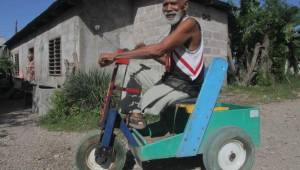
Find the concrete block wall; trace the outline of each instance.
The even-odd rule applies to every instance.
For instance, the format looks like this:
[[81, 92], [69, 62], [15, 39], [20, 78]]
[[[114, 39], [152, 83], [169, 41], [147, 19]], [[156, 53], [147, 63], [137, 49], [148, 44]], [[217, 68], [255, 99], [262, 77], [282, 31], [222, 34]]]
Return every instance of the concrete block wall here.
[[54, 93], [56, 89], [54, 88], [44, 88], [39, 86], [35, 86], [33, 89], [33, 94], [32, 111], [33, 113], [37, 113], [40, 116], [42, 116], [48, 113], [49, 109], [51, 109], [51, 97]]
[[189, 13], [191, 16], [195, 16], [200, 23], [202, 28], [204, 40], [204, 55], [206, 59], [206, 63], [209, 63], [212, 58], [216, 56], [223, 57], [225, 58], [227, 55], [227, 45], [228, 39], [227, 41], [228, 33], [228, 24], [227, 13], [224, 11], [218, 10], [214, 8], [202, 5], [192, 2], [190, 6], [189, 7]]
[[[227, 54], [227, 46], [228, 28], [227, 13], [224, 11], [218, 10], [214, 8], [202, 5], [194, 2], [190, 2], [188, 11], [188, 15], [195, 17], [200, 24], [203, 31], [204, 43], [205, 47], [204, 56], [208, 64], [212, 57], [217, 56], [225, 57]], [[144, 42], [148, 44], [158, 42], [169, 33], [170, 26], [165, 23], [164, 17], [162, 13], [162, 6], [161, 1], [153, 1], [150, 5], [148, 0], [140, 0], [135, 3], [136, 14], [134, 20], [133, 28], [134, 36], [136, 42]], [[209, 16], [208, 20], [205, 16]]]
[[[135, 1], [134, 5], [133, 24], [133, 33], [132, 35], [136, 44], [141, 43], [150, 44], [157, 43], [169, 34], [170, 29], [170, 25], [166, 23], [162, 13], [162, 6], [161, 1], [157, 0], [150, 1], [146, 0], [138, 0], [140, 1]], [[137, 64], [143, 63], [155, 70], [157, 74], [151, 75], [153, 80], [159, 80], [166, 69], [160, 64], [153, 60], [149, 60], [145, 61], [141, 60], [134, 61]]]
[[80, 64], [82, 69], [86, 71], [95, 68], [99, 68], [97, 62], [100, 53], [107, 52], [112, 52], [119, 48], [132, 48], [134, 45], [132, 41], [130, 41], [131, 28], [131, 4], [129, 0], [112, 0], [110, 1], [106, 0], [102, 1], [96, 0], [83, 1], [81, 6], [80, 21], [80, 57], [83, 59]]
[[166, 23], [162, 13], [162, 5], [159, 0], [158, 2], [153, 1], [152, 4], [147, 4], [148, 0], [141, 0], [139, 1], [135, 1], [135, 10], [133, 28], [134, 36], [136, 43], [143, 42], [147, 44], [156, 43], [163, 39], [166, 35], [167, 36], [170, 30], [170, 26]]

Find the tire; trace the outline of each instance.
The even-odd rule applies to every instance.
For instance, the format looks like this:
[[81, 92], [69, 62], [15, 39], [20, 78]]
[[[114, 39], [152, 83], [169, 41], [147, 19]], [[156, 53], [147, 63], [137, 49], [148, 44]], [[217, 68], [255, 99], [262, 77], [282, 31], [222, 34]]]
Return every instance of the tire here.
[[89, 133], [86, 136], [80, 143], [78, 146], [75, 157], [76, 163], [75, 162], [76, 166], [79, 170], [122, 170], [125, 164], [128, 145], [126, 139], [121, 132], [120, 132], [116, 130], [113, 146], [113, 154], [111, 158], [109, 159], [105, 165], [100, 165], [96, 163], [94, 154], [96, 146], [98, 145], [100, 137], [100, 132], [99, 130], [97, 131], [93, 131]]
[[250, 137], [241, 129], [234, 127], [227, 127], [220, 130], [212, 136], [211, 140], [208, 141], [208, 145], [204, 151], [203, 156], [203, 161], [206, 169], [209, 170], [251, 170], [254, 164], [255, 150], [254, 145]]

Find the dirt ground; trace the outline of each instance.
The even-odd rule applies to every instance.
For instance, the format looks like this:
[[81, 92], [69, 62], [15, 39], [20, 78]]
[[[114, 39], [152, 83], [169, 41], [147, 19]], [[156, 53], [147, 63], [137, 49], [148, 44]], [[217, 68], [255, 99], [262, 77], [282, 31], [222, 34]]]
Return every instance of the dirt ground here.
[[[31, 113], [29, 108], [24, 108], [24, 104], [20, 100], [14, 101], [6, 101], [0, 100], [0, 170], [13, 170], [18, 169], [27, 170], [44, 169], [63, 170], [74, 169], [73, 156], [76, 148], [76, 144], [84, 134], [80, 133], [58, 132], [51, 132], [41, 128], [37, 124], [37, 115]], [[300, 112], [300, 99], [279, 102], [260, 105], [261, 111], [261, 130], [262, 144], [256, 151], [256, 162], [253, 170], [300, 170]], [[160, 169], [187, 169], [192, 161], [202, 161], [198, 158], [191, 160], [169, 160], [167, 166], [160, 167]], [[164, 165], [163, 161], [159, 161], [153, 164], [157, 164]], [[153, 167], [151, 164], [149, 169], [159, 169]]]

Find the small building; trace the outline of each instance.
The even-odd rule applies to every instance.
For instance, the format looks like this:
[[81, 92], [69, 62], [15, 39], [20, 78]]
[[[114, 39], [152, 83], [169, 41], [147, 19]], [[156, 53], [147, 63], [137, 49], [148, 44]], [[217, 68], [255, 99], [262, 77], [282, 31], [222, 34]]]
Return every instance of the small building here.
[[4, 43], [5, 43], [5, 39], [4, 38], [0, 36], [0, 53], [1, 55], [3, 51], [5, 46]]
[[4, 46], [3, 45], [5, 42], [6, 41], [5, 38], [0, 36], [0, 46]]
[[5, 39], [5, 38], [0, 36], [0, 56], [3, 52], [3, 50], [4, 50], [6, 45], [4, 44], [6, 40]]
[[[66, 0], [56, 0], [52, 5], [6, 42], [6, 44], [14, 56], [20, 72], [25, 73], [28, 61], [27, 56], [34, 55], [35, 78], [36, 88], [34, 95], [36, 99], [43, 103], [37, 103], [38, 112], [43, 113], [47, 108], [47, 101], [52, 89], [62, 86], [73, 65], [78, 63], [79, 69], [86, 71], [97, 66], [97, 58], [101, 52], [105, 52], [114, 51], [118, 48], [125, 48], [132, 49], [137, 43], [142, 42], [148, 44], [157, 42], [169, 33], [170, 26], [165, 23], [162, 14], [162, 0]], [[230, 7], [227, 3], [219, 0], [191, 0], [190, 2], [188, 14], [195, 17], [200, 23], [203, 30], [205, 47], [204, 56], [207, 64], [213, 56], [227, 56], [228, 24], [227, 13]], [[164, 67], [157, 66], [162, 72]], [[155, 61], [152, 65], [156, 66]]]

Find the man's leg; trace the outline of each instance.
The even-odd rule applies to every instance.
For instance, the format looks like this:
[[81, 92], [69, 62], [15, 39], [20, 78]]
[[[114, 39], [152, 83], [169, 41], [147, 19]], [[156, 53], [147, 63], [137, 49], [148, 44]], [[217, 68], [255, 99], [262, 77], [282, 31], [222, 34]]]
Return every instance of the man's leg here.
[[[135, 60], [131, 60], [129, 65], [127, 71], [125, 79], [125, 86], [129, 88], [135, 88], [140, 89], [144, 91], [151, 88], [154, 84], [160, 80], [163, 71], [161, 67], [154, 62], [149, 61], [145, 64], [140, 62], [140, 61]], [[141, 95], [136, 95], [130, 94], [123, 92], [122, 95], [122, 99], [120, 103], [121, 112], [124, 113], [129, 113], [136, 110], [140, 110], [139, 104], [141, 99]], [[122, 69], [121, 72], [122, 74]]]
[[189, 94], [173, 89], [173, 88], [162, 83], [161, 83], [154, 86], [147, 91], [142, 97], [140, 105], [141, 110], [136, 110], [131, 116], [129, 120], [129, 125], [137, 129], [141, 129], [145, 127], [146, 123], [141, 113], [143, 113], [155, 115], [159, 115], [162, 111], [164, 109], [170, 105], [177, 100], [189, 98]]
[[143, 113], [155, 115], [159, 115], [163, 110], [164, 109], [173, 103], [178, 100], [185, 99], [190, 97], [189, 94], [176, 90], [173, 88], [169, 86], [162, 83], [162, 84], [157, 85], [147, 91], [141, 100], [141, 109]]

